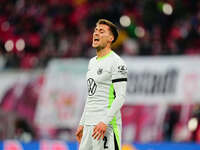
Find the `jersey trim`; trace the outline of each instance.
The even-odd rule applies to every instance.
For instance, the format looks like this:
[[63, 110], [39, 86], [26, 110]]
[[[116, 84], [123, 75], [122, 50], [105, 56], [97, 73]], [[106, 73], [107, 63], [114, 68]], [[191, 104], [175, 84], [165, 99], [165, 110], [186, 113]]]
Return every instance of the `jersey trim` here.
[[119, 150], [118, 144], [116, 138], [115, 133], [113, 131], [114, 137], [114, 142], [115, 150]]
[[[117, 143], [119, 149], [120, 147], [119, 133], [117, 124], [116, 119], [117, 121], [116, 117], [117, 116], [115, 116], [110, 123], [112, 125], [113, 129], [116, 139]], [[115, 92], [113, 82], [110, 86], [109, 93], [109, 103], [108, 108], [110, 108], [115, 98]]]
[[127, 78], [118, 78], [120, 79], [116, 79], [112, 80], [112, 83], [124, 81], [127, 81]]
[[109, 94], [109, 103], [108, 108], [110, 108], [115, 97], [114, 91], [115, 93], [113, 84], [110, 85]]
[[109, 56], [112, 52], [111, 50], [107, 55], [104, 56], [96, 59], [99, 61], [102, 60]]
[[117, 124], [116, 119], [116, 115], [111, 122], [113, 129], [116, 139], [118, 147], [118, 148], [122, 147], [120, 145], [119, 133]]

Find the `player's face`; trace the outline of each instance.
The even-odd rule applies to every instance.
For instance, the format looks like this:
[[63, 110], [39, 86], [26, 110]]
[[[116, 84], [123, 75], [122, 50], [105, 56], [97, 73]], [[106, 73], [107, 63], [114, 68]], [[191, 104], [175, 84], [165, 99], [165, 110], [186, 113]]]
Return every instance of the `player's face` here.
[[108, 46], [108, 44], [111, 44], [113, 39], [113, 37], [111, 31], [109, 30], [109, 26], [104, 24], [99, 24], [95, 27], [93, 35], [93, 39], [92, 46], [97, 49], [97, 50], [102, 49]]

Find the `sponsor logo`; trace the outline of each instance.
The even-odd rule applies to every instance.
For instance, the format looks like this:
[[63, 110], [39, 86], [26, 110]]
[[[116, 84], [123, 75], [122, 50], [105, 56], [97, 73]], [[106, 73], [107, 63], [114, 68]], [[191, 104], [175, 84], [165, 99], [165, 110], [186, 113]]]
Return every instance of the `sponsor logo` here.
[[140, 95], [169, 95], [167, 94], [174, 95], [176, 92], [176, 87], [178, 80], [178, 70], [173, 68], [173, 69], [166, 70], [165, 72], [156, 72], [152, 71], [134, 72], [129, 72], [128, 76], [128, 80], [127, 91], [129, 94]]
[[95, 79], [90, 78], [87, 80], [88, 90], [88, 95], [91, 96], [95, 94], [97, 86], [94, 80]]

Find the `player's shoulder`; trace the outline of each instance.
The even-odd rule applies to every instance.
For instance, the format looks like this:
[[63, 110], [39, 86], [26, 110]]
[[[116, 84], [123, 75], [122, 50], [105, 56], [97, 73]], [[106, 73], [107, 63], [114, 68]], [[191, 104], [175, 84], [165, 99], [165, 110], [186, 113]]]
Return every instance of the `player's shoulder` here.
[[115, 76], [117, 78], [122, 77], [124, 77], [122, 78], [127, 77], [127, 75], [128, 71], [127, 66], [124, 61], [119, 55], [114, 52], [113, 53], [113, 57], [112, 55], [113, 61], [112, 67], [113, 69], [113, 73], [114, 71], [116, 76], [117, 74], [117, 77]]
[[95, 56], [91, 58], [89, 62], [94, 62], [96, 60], [96, 56]]
[[114, 64], [125, 64], [124, 60], [116, 53], [113, 51], [112, 54], [112, 60]]
[[87, 66], [92, 66], [90, 65], [94, 64], [95, 60], [96, 60], [96, 56], [92, 57], [89, 61], [89, 65]]

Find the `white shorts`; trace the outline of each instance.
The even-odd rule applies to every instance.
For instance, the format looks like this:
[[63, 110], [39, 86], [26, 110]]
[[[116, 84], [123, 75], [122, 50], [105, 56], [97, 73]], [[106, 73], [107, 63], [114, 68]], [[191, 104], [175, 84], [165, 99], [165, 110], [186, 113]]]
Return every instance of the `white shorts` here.
[[118, 125], [114, 126], [110, 125], [108, 126], [103, 140], [101, 139], [98, 140], [93, 138], [92, 136], [93, 130], [95, 126], [93, 125], [84, 125], [83, 134], [81, 142], [79, 148], [79, 150], [121, 150], [121, 125]]

